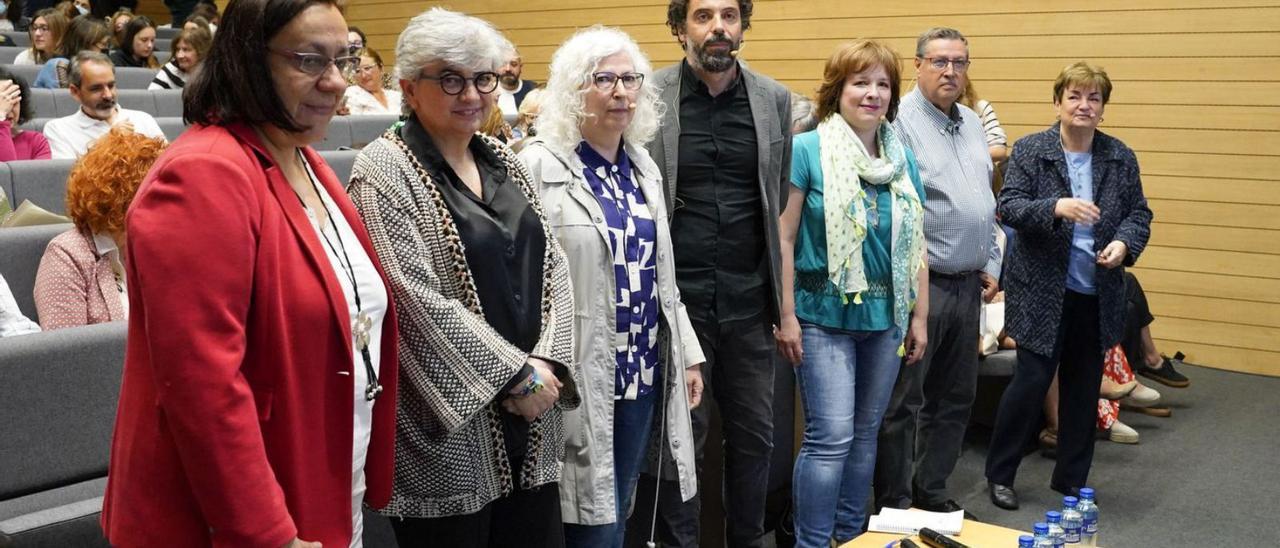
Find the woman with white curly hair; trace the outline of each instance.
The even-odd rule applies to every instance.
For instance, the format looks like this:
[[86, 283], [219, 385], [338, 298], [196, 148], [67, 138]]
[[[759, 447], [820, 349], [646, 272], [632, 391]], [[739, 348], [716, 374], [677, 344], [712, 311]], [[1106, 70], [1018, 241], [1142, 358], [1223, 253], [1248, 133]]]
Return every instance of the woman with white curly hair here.
[[557, 484], [564, 445], [562, 410], [577, 405], [573, 375], [573, 298], [567, 262], [542, 213], [537, 189], [523, 164], [499, 141], [476, 133], [496, 105], [491, 96], [511, 45], [489, 22], [435, 7], [411, 19], [397, 41], [396, 62], [407, 120], [363, 149], [354, 164], [349, 191], [386, 270], [399, 316], [401, 388], [398, 400], [395, 473], [391, 499], [386, 508], [401, 547], [564, 546]]
[[653, 69], [634, 41], [620, 30], [596, 26], [575, 33], [553, 56], [534, 137], [519, 154], [539, 186], [549, 219], [567, 255], [574, 284], [575, 317], [575, 378], [583, 406], [565, 414], [566, 438], [565, 472], [559, 491], [567, 546], [621, 546], [632, 498], [653, 427], [674, 460], [684, 501], [696, 494], [694, 450], [689, 410], [701, 400], [703, 355], [676, 286], [668, 218], [661, 192], [662, 173], [644, 149], [658, 129], [659, 104], [656, 90], [645, 82]]

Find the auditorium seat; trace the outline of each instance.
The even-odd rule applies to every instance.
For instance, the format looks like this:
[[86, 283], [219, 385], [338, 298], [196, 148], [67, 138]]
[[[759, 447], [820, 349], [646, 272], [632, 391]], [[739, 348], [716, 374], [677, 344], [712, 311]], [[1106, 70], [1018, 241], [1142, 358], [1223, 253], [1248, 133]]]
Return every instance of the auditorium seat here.
[[38, 321], [33, 295], [36, 274], [41, 259], [50, 240], [74, 226], [70, 224], [56, 224], [25, 227], [0, 228], [0, 257], [4, 257], [0, 264], [0, 274], [8, 284], [22, 313], [34, 321]]
[[12, 64], [19, 53], [29, 48], [13, 46], [0, 46], [0, 64]]
[[320, 151], [320, 155], [335, 173], [340, 182], [344, 188], [348, 185], [355, 158], [360, 151], [354, 150], [331, 150], [329, 151]]
[[346, 116], [351, 126], [351, 148], [360, 149], [379, 137], [399, 119], [398, 115], [357, 115], [353, 116]]
[[48, 121], [54, 119], [51, 117], [38, 117], [30, 120], [26, 123], [20, 126], [22, 129], [31, 131], [42, 132], [44, 126]]
[[31, 43], [30, 37], [28, 33], [23, 31], [3, 31], [3, 34], [9, 37], [13, 44], [17, 46], [29, 47]]
[[135, 90], [146, 90], [151, 82], [154, 78], [157, 70], [140, 67], [116, 67], [115, 72], [117, 89], [124, 90], [132, 89]]
[[12, 182], [11, 204], [19, 204], [24, 200], [28, 200], [43, 208], [60, 215], [65, 215], [65, 203], [66, 181], [74, 161], [70, 159], [52, 159], [50, 160], [23, 160], [7, 162]]
[[150, 91], [155, 103], [155, 110], [152, 114], [157, 117], [183, 117], [182, 89], [175, 90], [158, 90]]
[[60, 92], [64, 94], [69, 93], [64, 90], [59, 90], [35, 88], [30, 88], [29, 91], [35, 113], [35, 117], [56, 117], [57, 109], [55, 96]]
[[167, 140], [171, 143], [175, 140], [188, 128], [180, 117], [156, 117], [155, 119], [160, 128], [163, 132]]
[[155, 116], [156, 108], [156, 104], [151, 91], [144, 89], [134, 89], [122, 88], [117, 90], [117, 104], [123, 108], [140, 111]]
[[112, 435], [123, 366], [127, 325], [122, 321], [4, 338], [0, 343], [0, 400], [5, 402], [6, 415], [0, 423], [0, 483], [0, 532], [14, 546], [67, 546], [86, 547], [107, 546], [98, 523], [104, 493]]
[[171, 46], [172, 38], [161, 38], [157, 37], [155, 41], [154, 51], [158, 53], [159, 52], [167, 52], [171, 51]]
[[4, 68], [13, 74], [21, 77], [27, 81], [29, 85], [33, 83], [36, 77], [42, 68], [42, 65], [19, 65], [3, 64]]
[[180, 32], [182, 28], [164, 27], [158, 27], [156, 30], [156, 35], [157, 39], [164, 39], [171, 40], [177, 36]]
[[349, 116], [334, 116], [329, 124], [325, 137], [322, 141], [312, 144], [313, 148], [320, 151], [329, 150], [337, 150], [344, 147], [351, 147], [352, 141], [351, 125], [348, 120]]

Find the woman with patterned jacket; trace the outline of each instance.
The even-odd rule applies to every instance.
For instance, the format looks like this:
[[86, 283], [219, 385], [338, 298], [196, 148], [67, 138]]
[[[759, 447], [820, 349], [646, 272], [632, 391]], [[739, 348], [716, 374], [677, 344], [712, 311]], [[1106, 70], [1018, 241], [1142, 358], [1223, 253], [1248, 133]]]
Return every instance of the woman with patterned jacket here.
[[577, 405], [573, 374], [573, 297], [567, 261], [543, 216], [538, 194], [526, 168], [504, 144], [476, 133], [495, 103], [489, 96], [498, 86], [497, 70], [511, 46], [488, 22], [436, 7], [411, 19], [398, 41], [396, 56], [408, 120], [363, 149], [355, 162], [349, 192], [366, 225], [388, 275], [399, 314], [401, 385], [397, 415], [396, 466], [391, 503], [382, 511], [390, 516], [400, 546], [563, 546], [558, 487], [564, 443], [562, 410]]

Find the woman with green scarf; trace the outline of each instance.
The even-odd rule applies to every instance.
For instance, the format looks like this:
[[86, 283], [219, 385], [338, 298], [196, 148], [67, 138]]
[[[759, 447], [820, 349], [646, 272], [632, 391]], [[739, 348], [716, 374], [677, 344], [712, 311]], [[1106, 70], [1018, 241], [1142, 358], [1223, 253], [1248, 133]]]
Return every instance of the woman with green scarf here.
[[794, 365], [805, 416], [804, 440], [794, 468], [793, 489], [797, 546], [828, 546], [832, 538], [842, 543], [864, 532], [868, 495], [875, 463], [877, 434], [904, 355], [909, 366], [920, 358], [925, 349], [928, 287], [923, 221], [923, 189], [914, 158], [891, 126], [899, 101], [900, 72], [897, 54], [882, 44], [861, 39], [838, 49], [827, 62], [817, 100], [818, 129], [794, 137], [790, 196], [781, 217], [783, 297], [782, 322], [776, 334], [780, 351]]

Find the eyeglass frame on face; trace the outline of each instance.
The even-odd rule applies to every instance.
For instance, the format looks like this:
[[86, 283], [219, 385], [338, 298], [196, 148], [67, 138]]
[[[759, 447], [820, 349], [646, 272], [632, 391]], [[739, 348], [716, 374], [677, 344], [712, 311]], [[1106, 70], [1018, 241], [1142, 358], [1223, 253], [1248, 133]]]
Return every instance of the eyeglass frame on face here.
[[938, 71], [945, 71], [949, 64], [956, 73], [965, 73], [973, 61], [967, 58], [961, 59], [952, 59], [941, 57], [933, 57], [921, 56], [920, 59], [928, 62], [929, 66]]
[[31, 33], [40, 32], [50, 32], [50, 26], [47, 24], [43, 25], [32, 25], [29, 29]]
[[[641, 88], [645, 79], [645, 74], [637, 72], [628, 72], [620, 74], [614, 73], [610, 71], [600, 71], [591, 73], [591, 83], [598, 91], [611, 91], [616, 90], [619, 83], [628, 91], [635, 91]], [[634, 85], [627, 85], [627, 78], [632, 78]]]
[[[344, 79], [352, 77], [356, 72], [361, 60], [358, 56], [350, 56], [332, 57], [322, 54], [307, 52], [300, 52], [283, 48], [278, 49], [272, 48], [267, 48], [269, 52], [276, 54], [289, 60], [294, 68], [298, 71], [313, 77], [322, 77], [332, 65]], [[323, 61], [321, 68], [305, 69], [307, 62]], [[343, 68], [342, 64], [346, 64], [348, 68]]]
[[[428, 80], [435, 81], [446, 95], [455, 96], [463, 94], [469, 82], [479, 94], [486, 95], [496, 91], [501, 76], [497, 73], [490, 71], [477, 72], [470, 79], [455, 72], [445, 70], [435, 77], [420, 72], [416, 80]], [[481, 88], [479, 81], [483, 77], [492, 78], [492, 85], [487, 90]], [[462, 82], [453, 92], [449, 88], [454, 86], [446, 86], [446, 81]]]
[[366, 66], [357, 66], [353, 71], [353, 75], [362, 75], [370, 72], [375, 69], [380, 69], [383, 67], [378, 64], [373, 64]]

